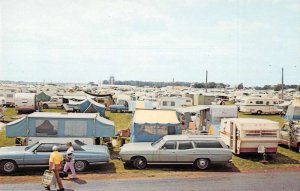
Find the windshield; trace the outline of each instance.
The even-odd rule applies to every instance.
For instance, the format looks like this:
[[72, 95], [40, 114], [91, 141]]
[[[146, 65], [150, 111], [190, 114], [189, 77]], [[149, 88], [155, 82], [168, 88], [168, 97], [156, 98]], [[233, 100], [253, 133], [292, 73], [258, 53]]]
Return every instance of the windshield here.
[[157, 145], [163, 138], [164, 137], [160, 138], [160, 139], [156, 141], [151, 144], [153, 146]]
[[38, 142], [35, 143], [35, 144], [28, 146], [25, 148], [25, 151], [29, 150], [29, 149], [38, 144]]

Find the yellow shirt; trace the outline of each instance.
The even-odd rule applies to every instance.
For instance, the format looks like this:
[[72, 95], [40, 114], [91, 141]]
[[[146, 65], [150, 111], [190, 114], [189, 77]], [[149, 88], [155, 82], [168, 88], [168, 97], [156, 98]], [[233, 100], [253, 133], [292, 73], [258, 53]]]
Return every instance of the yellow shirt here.
[[57, 151], [53, 151], [55, 152], [52, 152], [50, 156], [49, 163], [51, 162], [56, 165], [59, 165], [62, 161], [63, 160], [62, 155]]

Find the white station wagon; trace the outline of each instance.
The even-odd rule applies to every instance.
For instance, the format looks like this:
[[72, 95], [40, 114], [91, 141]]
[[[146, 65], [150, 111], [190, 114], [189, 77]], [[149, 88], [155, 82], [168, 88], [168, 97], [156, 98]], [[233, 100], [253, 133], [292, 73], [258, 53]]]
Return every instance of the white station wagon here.
[[221, 163], [225, 164], [231, 162], [232, 156], [231, 150], [229, 149], [219, 137], [215, 137], [206, 135], [167, 135], [155, 142], [144, 142], [130, 143], [126, 144], [121, 148], [120, 155], [121, 160], [126, 164], [132, 165], [138, 169], [142, 169], [146, 168], [147, 164], [193, 164], [199, 169], [203, 170], [208, 168], [210, 164], [217, 163]]

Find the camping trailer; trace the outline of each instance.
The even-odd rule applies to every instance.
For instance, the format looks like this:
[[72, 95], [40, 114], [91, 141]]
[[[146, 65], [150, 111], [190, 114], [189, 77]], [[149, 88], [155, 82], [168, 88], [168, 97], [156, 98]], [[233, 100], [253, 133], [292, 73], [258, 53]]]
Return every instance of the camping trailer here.
[[188, 106], [192, 106], [192, 99], [188, 97], [182, 98], [166, 97], [164, 98], [160, 98], [159, 103], [159, 109], [165, 109], [169, 110], [172, 109], [174, 110], [179, 107]]
[[100, 116], [96, 113], [65, 113], [43, 112], [35, 112], [15, 121], [11, 122], [6, 125], [6, 137], [26, 137], [30, 140], [32, 139], [34, 140], [48, 138], [60, 138], [64, 139], [68, 138], [72, 138], [76, 139], [81, 138], [86, 138], [109, 137], [113, 137], [115, 134], [115, 127], [113, 122], [104, 118]]
[[37, 106], [36, 97], [35, 93], [16, 93], [15, 96], [15, 109], [19, 112], [30, 112], [35, 111], [37, 110]]
[[240, 103], [238, 104], [239, 110], [239, 111], [244, 113], [259, 114], [281, 114], [283, 110], [278, 108], [277, 105], [283, 102], [282, 100], [274, 98], [260, 97], [249, 97], [242, 99]]
[[223, 140], [227, 146], [231, 149], [233, 153], [237, 154], [246, 153], [276, 153], [278, 145], [279, 139], [279, 128], [278, 123], [270, 120], [253, 118], [228, 118], [226, 119], [222, 119], [221, 124], [220, 131], [220, 135]]

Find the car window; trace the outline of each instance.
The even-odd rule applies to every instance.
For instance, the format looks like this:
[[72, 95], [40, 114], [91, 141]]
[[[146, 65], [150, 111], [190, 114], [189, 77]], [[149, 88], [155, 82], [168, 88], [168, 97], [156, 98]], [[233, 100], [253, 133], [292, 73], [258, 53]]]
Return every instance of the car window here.
[[54, 145], [55, 144], [51, 144], [47, 143], [48, 144], [42, 144], [35, 150], [38, 152], [52, 152], [52, 148]]
[[66, 145], [64, 144], [60, 144], [62, 145], [58, 145], [59, 152], [66, 152], [68, 149]]
[[179, 141], [179, 145], [178, 149], [181, 150], [192, 149], [193, 147], [192, 142], [188, 141], [181, 141], [180, 143]]
[[176, 149], [177, 143], [176, 141], [167, 141], [163, 146], [162, 148], [164, 148], [168, 150], [175, 149]]
[[198, 148], [223, 148], [221, 144], [220, 145], [219, 141], [194, 141], [195, 147]]

